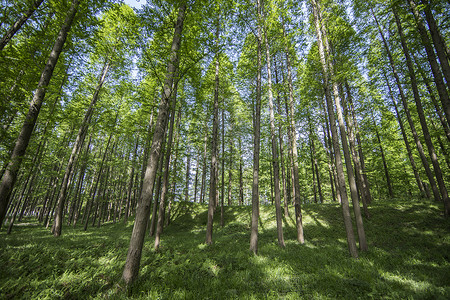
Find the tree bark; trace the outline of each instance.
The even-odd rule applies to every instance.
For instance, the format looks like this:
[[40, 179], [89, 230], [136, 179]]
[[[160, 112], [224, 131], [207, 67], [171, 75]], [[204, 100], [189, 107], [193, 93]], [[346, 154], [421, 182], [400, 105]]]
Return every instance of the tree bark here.
[[[443, 79], [442, 74], [437, 63], [436, 56], [428, 36], [427, 31], [423, 23], [423, 20], [420, 14], [414, 1], [412, 0], [406, 0], [410, 5], [411, 10], [415, 18], [416, 22], [417, 28], [421, 37], [423, 45], [426, 51], [427, 57], [430, 64], [437, 90], [442, 103], [443, 108], [449, 125], [450, 127], [450, 98]], [[447, 88], [450, 88], [450, 73], [444, 73], [447, 81]], [[442, 65], [444, 72], [446, 71], [445, 63]], [[448, 67], [448, 60], [447, 65]]]
[[256, 98], [254, 110], [253, 127], [253, 142], [254, 146], [253, 151], [253, 171], [252, 194], [252, 204], [251, 225], [250, 246], [250, 250], [256, 255], [258, 251], [258, 230], [259, 208], [259, 176], [260, 142], [260, 130], [261, 108], [261, 30], [260, 26], [261, 16], [261, 9], [260, 0], [256, 0], [257, 18], [257, 36], [255, 36], [257, 43], [257, 67], [256, 90]]
[[42, 104], [55, 67], [66, 40], [79, 5], [79, 0], [73, 0], [72, 4], [68, 12], [64, 23], [59, 32], [56, 40], [40, 78], [24, 122], [16, 142], [9, 162], [0, 182], [0, 224], [2, 224], [5, 216], [11, 193], [17, 178], [17, 174], [29, 143]]
[[198, 201], [202, 204], [204, 202], [205, 192], [206, 181], [207, 169], [206, 171], [207, 165], [206, 166], [207, 160], [207, 142], [208, 138], [207, 133], [207, 123], [205, 120], [205, 128], [204, 133], [205, 131], [204, 142], [203, 156], [202, 173], [202, 177], [200, 193], [200, 201]]
[[[284, 202], [284, 212], [285, 218], [289, 218], [288, 201], [287, 193], [286, 176], [285, 167], [284, 163], [283, 146], [283, 135], [282, 126], [281, 122], [279, 122], [278, 127], [278, 137], [279, 141], [280, 157], [281, 170], [282, 178], [282, 183]], [[280, 97], [278, 93], [276, 98], [277, 102], [277, 111], [280, 116], [282, 115], [282, 114]], [[276, 60], [274, 60], [275, 76], [275, 82], [278, 86], [279, 81], [278, 80], [278, 75], [276, 63]]]
[[[334, 155], [336, 161], [337, 175], [342, 203], [341, 204], [343, 211], [343, 216], [346, 232], [349, 251], [352, 257], [358, 257], [355, 238], [354, 236], [347, 193], [346, 189], [344, 173], [342, 160], [338, 138], [336, 123], [329, 85], [329, 65], [328, 65], [323, 42], [322, 31], [319, 16], [320, 7], [316, 0], [311, 0], [312, 5], [317, 38], [318, 38], [319, 53], [320, 59], [324, 73], [324, 85], [328, 115], [330, 121], [332, 141], [333, 141]], [[336, 100], [340, 100], [338, 96]]]
[[4, 48], [14, 35], [19, 31], [22, 26], [34, 12], [38, 7], [42, 4], [43, 0], [37, 0], [32, 3], [32, 4], [31, 8], [30, 8], [22, 14], [22, 16], [18, 18], [14, 24], [10, 27], [0, 41], [0, 52]]
[[441, 196], [438, 189], [427, 158], [425, 155], [422, 144], [420, 140], [409, 110], [407, 100], [402, 87], [401, 83], [391, 52], [389, 48], [386, 40], [376, 17], [375, 13], [371, 10], [374, 19], [377, 25], [379, 33], [382, 39], [389, 61], [393, 76], [394, 76], [396, 84], [398, 88], [400, 96], [409, 125], [420, 157], [427, 176], [436, 202], [441, 202]]
[[277, 231], [278, 243], [280, 247], [285, 247], [285, 244], [283, 234], [282, 213], [281, 204], [280, 186], [279, 177], [280, 179], [279, 171], [279, 167], [278, 144], [277, 137], [275, 131], [275, 116], [274, 109], [272, 88], [271, 61], [270, 50], [267, 37], [267, 30], [268, 29], [264, 28], [264, 40], [266, 52], [267, 71], [268, 87], [268, 99], [269, 109], [270, 129], [271, 137], [270, 135], [272, 150], [272, 157], [273, 179], [274, 183], [275, 203], [276, 213]]
[[[442, 172], [431, 138], [424, 112], [417, 85], [417, 81], [413, 65], [406, 42], [404, 36], [403, 31], [400, 20], [395, 9], [393, 9], [404, 55], [405, 55], [406, 63], [408, 68], [409, 74], [411, 81], [411, 86], [413, 91], [413, 95], [416, 105], [416, 107], [422, 129], [424, 139], [427, 146], [428, 150], [431, 160], [436, 178], [442, 198], [444, 205], [444, 216], [448, 217], [450, 213], [450, 201], [443, 177]], [[448, 79], [447, 80], [450, 80], [450, 76]], [[448, 61], [447, 64], [448, 67]]]
[[[221, 113], [222, 119], [221, 125], [222, 129], [221, 150], [221, 197], [220, 224], [222, 228], [224, 225], [224, 207], [225, 187], [225, 155], [224, 151], [225, 143], [225, 120], [224, 115], [225, 111], [223, 106]], [[225, 106], [224, 103], [224, 99], [221, 105]]]
[[[219, 52], [217, 52], [215, 59], [215, 80], [214, 95], [213, 118], [213, 125], [211, 147], [211, 158], [210, 181], [209, 201], [208, 206], [208, 215], [206, 233], [206, 238], [205, 243], [208, 245], [212, 244], [213, 223], [214, 211], [216, 202], [217, 192], [217, 173], [218, 169], [217, 154], [218, 126], [219, 126], [218, 114], [219, 104]], [[219, 20], [217, 20], [216, 41], [216, 47], [218, 47], [219, 33]]]
[[91, 120], [96, 102], [98, 100], [100, 91], [105, 81], [110, 65], [109, 60], [106, 60], [103, 66], [101, 74], [99, 78], [98, 83], [89, 107], [86, 112], [74, 144], [66, 169], [58, 197], [54, 225], [52, 228], [52, 232], [55, 237], [61, 236], [63, 217], [63, 211], [66, 198], [67, 190], [71, 183], [70, 179], [74, 170], [74, 166], [76, 163], [84, 142]]
[[[177, 91], [178, 85], [176, 80], [175, 82], [172, 94], [172, 101], [171, 108], [169, 108], [171, 111], [170, 123], [168, 136], [166, 152], [165, 156], [164, 169], [163, 181], [160, 198], [157, 227], [156, 230], [154, 246], [155, 250], [159, 249], [160, 242], [160, 238], [163, 231], [164, 224], [165, 210], [165, 202], [169, 186], [169, 175], [171, 155], [173, 140], [173, 135], [175, 118], [176, 104]], [[181, 117], [181, 107], [178, 112], [177, 121], [177, 125]], [[188, 167], [190, 162], [188, 156]], [[188, 178], [188, 174], [186, 177]]]
[[141, 256], [145, 233], [150, 211], [150, 200], [156, 175], [157, 168], [160, 155], [162, 141], [164, 137], [167, 116], [170, 96], [171, 96], [174, 77], [178, 64], [179, 59], [178, 55], [178, 51], [180, 47], [183, 25], [186, 9], [186, 3], [183, 2], [179, 9], [172, 42], [170, 60], [168, 66], [164, 84], [163, 93], [160, 105], [148, 163], [144, 178], [143, 186], [141, 195], [137, 204], [135, 221], [128, 251], [126, 262], [122, 276], [122, 278], [127, 285], [129, 285], [134, 282], [138, 275]]
[[347, 82], [345, 83], [347, 95], [347, 101], [345, 101], [345, 97], [343, 94], [344, 106], [344, 113], [346, 118], [346, 122], [348, 131], [350, 150], [352, 158], [353, 163], [355, 167], [356, 181], [358, 188], [360, 192], [361, 198], [363, 205], [364, 216], [369, 220], [370, 216], [367, 205], [368, 201], [368, 195], [367, 186], [365, 185], [365, 181], [362, 174], [360, 159], [356, 147], [355, 133], [356, 127], [353, 121], [357, 118], [352, 119], [348, 111], [349, 109], [350, 103], [352, 103], [352, 99], [350, 89]]
[[244, 201], [243, 194], [243, 167], [242, 148], [242, 142], [240, 137], [239, 139], [239, 160], [240, 158], [239, 165], [239, 206], [242, 206]]
[[297, 137], [295, 125], [294, 112], [294, 101], [293, 90], [292, 75], [290, 57], [285, 30], [283, 25], [283, 34], [285, 41], [284, 45], [286, 58], [288, 83], [289, 99], [289, 118], [290, 122], [289, 131], [289, 136], [291, 152], [292, 166], [292, 173], [291, 173], [293, 181], [292, 182], [295, 212], [296, 223], [297, 231], [297, 241], [302, 244], [304, 243], [304, 237], [302, 219], [301, 204], [301, 200], [299, 180], [298, 162], [297, 141]]

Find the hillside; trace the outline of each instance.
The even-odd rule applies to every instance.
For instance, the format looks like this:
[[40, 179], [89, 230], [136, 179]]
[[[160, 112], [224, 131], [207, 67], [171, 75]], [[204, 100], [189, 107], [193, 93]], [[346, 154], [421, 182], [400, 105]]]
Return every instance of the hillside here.
[[[307, 242], [303, 245], [296, 244], [295, 237], [294, 219], [284, 219], [286, 248], [281, 250], [277, 245], [274, 206], [261, 206], [259, 252], [257, 256], [248, 251], [250, 214], [250, 207], [226, 207], [226, 227], [221, 228], [218, 222], [214, 223], [213, 246], [204, 245], [207, 206], [189, 203], [179, 204], [175, 209], [173, 223], [164, 231], [160, 253], [153, 251], [153, 238], [146, 238], [139, 279], [131, 291], [125, 291], [120, 281], [132, 228], [132, 220], [127, 223], [107, 224], [84, 232], [81, 226], [74, 229], [66, 226], [63, 235], [57, 239], [47, 230], [30, 218], [15, 227], [11, 235], [0, 232], [0, 299], [81, 299], [86, 298], [109, 299], [131, 298], [154, 299], [345, 299], [407, 299], [450, 299], [450, 221], [443, 219], [440, 208], [427, 202], [396, 199], [372, 204], [371, 209], [372, 219], [364, 222], [370, 250], [356, 259], [349, 258], [340, 206], [311, 204], [303, 206], [305, 237]], [[215, 221], [221, 216], [218, 209]]]

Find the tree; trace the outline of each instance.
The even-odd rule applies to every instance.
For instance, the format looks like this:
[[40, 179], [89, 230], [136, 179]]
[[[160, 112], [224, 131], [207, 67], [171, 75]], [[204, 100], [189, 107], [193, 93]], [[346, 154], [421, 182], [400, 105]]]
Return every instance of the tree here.
[[40, 78], [32, 100], [30, 104], [29, 110], [11, 155], [10, 161], [2, 178], [0, 185], [0, 227], [3, 222], [5, 216], [11, 193], [17, 178], [17, 174], [29, 143], [37, 119], [50, 81], [62, 50], [76, 14], [79, 4], [79, 0], [73, 0], [64, 22], [59, 32], [56, 40]]
[[159, 160], [162, 141], [164, 137], [165, 127], [169, 105], [169, 101], [173, 92], [172, 88], [176, 73], [179, 59], [178, 53], [180, 46], [187, 4], [182, 2], [179, 8], [172, 41], [170, 59], [167, 69], [161, 101], [159, 107], [157, 119], [150, 154], [148, 161], [143, 184], [143, 188], [137, 204], [135, 221], [128, 251], [126, 262], [122, 276], [123, 281], [128, 285], [135, 281], [138, 274], [144, 238], [150, 211], [150, 199], [152, 192]]
[[10, 41], [17, 31], [19, 31], [22, 26], [34, 12], [42, 3], [45, 0], [37, 0], [33, 2], [31, 7], [22, 14], [7, 31], [4, 35], [0, 41], [0, 52], [6, 46], [9, 41]]

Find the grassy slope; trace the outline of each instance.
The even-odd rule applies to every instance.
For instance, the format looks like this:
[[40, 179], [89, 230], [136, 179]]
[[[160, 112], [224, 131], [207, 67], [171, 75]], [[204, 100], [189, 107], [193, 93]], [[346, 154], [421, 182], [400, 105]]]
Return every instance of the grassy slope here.
[[[131, 298], [168, 299], [331, 299], [379, 298], [394, 299], [450, 299], [450, 220], [444, 220], [439, 209], [430, 203], [404, 200], [393, 200], [389, 202], [376, 203], [371, 207], [372, 219], [364, 221], [370, 252], [361, 253], [359, 260], [350, 259], [348, 254], [340, 209], [338, 205], [303, 205], [306, 244], [296, 244], [293, 218], [284, 219], [286, 248], [281, 250], [277, 245], [274, 211], [273, 206], [262, 206], [259, 242], [259, 255], [255, 256], [248, 252], [250, 207], [232, 207], [226, 209], [226, 225], [223, 229], [215, 222], [212, 246], [204, 246], [206, 216], [206, 206], [194, 205], [178, 206], [173, 224], [164, 231], [161, 251], [157, 253], [152, 249], [153, 239], [146, 239], [139, 280], [132, 290]], [[45, 228], [29, 223], [14, 227], [12, 235], [6, 236], [4, 229], [0, 234], [0, 299], [20, 298], [29, 299], [127, 298], [127, 293], [121, 285], [120, 280], [132, 227], [130, 222], [126, 224], [107, 224], [99, 228], [90, 228], [86, 231], [64, 227], [62, 237], [55, 239]], [[218, 221], [220, 213], [218, 209], [216, 216]]]

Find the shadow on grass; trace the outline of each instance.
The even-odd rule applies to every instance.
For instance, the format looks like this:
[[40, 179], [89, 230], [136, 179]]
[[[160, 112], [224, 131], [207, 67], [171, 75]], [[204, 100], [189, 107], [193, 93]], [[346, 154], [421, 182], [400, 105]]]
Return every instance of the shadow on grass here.
[[[226, 207], [225, 212], [225, 227], [219, 227], [220, 210], [216, 210], [213, 235], [214, 245], [205, 246], [206, 205], [186, 204], [175, 208], [172, 223], [164, 230], [160, 252], [153, 251], [153, 238], [146, 238], [141, 265], [140, 276], [133, 288], [132, 298], [155, 299], [295, 299], [370, 299], [391, 298], [450, 299], [449, 279], [450, 275], [449, 251], [450, 247], [449, 222], [441, 217], [437, 208], [429, 203], [396, 200], [372, 205], [371, 209], [372, 220], [364, 220], [369, 249], [356, 260], [349, 257], [340, 206], [310, 204], [302, 206], [306, 244], [300, 245], [296, 242], [295, 221], [291, 218], [284, 219], [286, 247], [282, 250], [277, 243], [274, 206], [261, 206], [259, 244], [259, 251], [257, 257], [248, 251], [251, 207]], [[127, 298], [127, 293], [118, 286], [125, 259], [132, 227], [122, 224], [106, 224], [99, 229], [93, 228], [86, 232], [79, 229], [65, 228], [62, 238], [54, 239], [48, 231], [40, 227], [19, 227], [10, 237], [1, 231], [0, 262], [3, 267], [0, 271], [0, 298], [60, 298], [69, 299], [98, 298]]]

